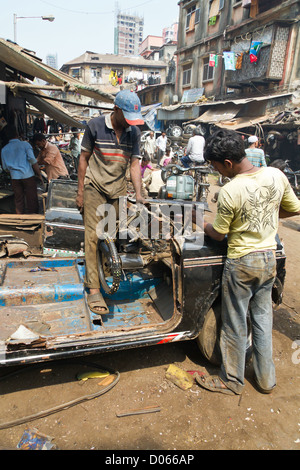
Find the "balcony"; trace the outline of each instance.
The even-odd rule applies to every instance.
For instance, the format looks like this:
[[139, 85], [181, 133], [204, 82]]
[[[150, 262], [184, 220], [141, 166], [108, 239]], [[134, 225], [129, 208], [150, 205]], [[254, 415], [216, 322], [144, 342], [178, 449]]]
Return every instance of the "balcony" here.
[[266, 84], [270, 82], [279, 82], [283, 79], [285, 62], [286, 58], [290, 27], [285, 25], [277, 25], [273, 27], [272, 38], [269, 44], [263, 44], [259, 53], [257, 62], [251, 64], [248, 52], [244, 52], [243, 56], [241, 69], [226, 72], [226, 86], [232, 88], [240, 88], [244, 86], [249, 86], [250, 82], [258, 84]]

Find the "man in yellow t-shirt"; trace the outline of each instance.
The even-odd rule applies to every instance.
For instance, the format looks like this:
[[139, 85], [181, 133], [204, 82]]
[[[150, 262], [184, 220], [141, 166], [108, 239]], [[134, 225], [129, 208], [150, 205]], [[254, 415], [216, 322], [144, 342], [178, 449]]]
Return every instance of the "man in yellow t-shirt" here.
[[273, 318], [271, 294], [276, 274], [276, 260], [275, 256], [276, 244], [275, 238], [277, 233], [279, 217], [283, 218], [300, 214], [300, 202], [297, 198], [284, 174], [279, 169], [255, 167], [246, 157], [243, 139], [234, 131], [220, 130], [208, 139], [205, 149], [205, 159], [210, 162], [217, 171], [232, 180], [221, 189], [218, 199], [218, 210], [213, 224], [204, 223], [205, 234], [220, 242], [228, 235], [228, 253], [224, 268], [222, 282], [222, 326], [220, 344], [222, 356], [222, 363], [219, 376], [198, 376], [198, 384], [209, 390], [233, 395], [242, 393], [244, 386], [244, 373], [247, 335], [247, 313], [249, 309], [252, 326], [253, 344], [253, 364], [256, 383], [261, 393], [270, 393], [276, 385], [275, 369], [272, 357], [272, 324]]

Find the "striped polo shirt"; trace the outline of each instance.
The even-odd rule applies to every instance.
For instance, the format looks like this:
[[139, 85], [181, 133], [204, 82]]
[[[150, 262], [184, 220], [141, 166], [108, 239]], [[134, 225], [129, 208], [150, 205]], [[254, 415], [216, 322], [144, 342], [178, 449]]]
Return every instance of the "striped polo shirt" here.
[[245, 150], [246, 155], [249, 161], [251, 162], [253, 166], [260, 167], [267, 167], [264, 151], [262, 149], [254, 148], [249, 148]]
[[114, 199], [126, 194], [126, 170], [132, 158], [140, 158], [140, 141], [141, 133], [139, 128], [135, 126], [131, 126], [124, 130], [119, 142], [118, 142], [111, 120], [111, 114], [92, 119], [88, 124], [81, 145], [82, 150], [92, 153], [90, 157], [85, 179], [85, 184], [91, 184], [109, 198]]

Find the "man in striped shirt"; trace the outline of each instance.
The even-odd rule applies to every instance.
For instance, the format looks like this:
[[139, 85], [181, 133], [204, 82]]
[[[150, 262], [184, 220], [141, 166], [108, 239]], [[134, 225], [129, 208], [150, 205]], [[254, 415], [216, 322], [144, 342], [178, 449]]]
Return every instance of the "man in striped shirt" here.
[[88, 124], [81, 145], [81, 153], [78, 171], [78, 190], [76, 202], [79, 209], [83, 215], [85, 228], [85, 250], [86, 266], [85, 287], [89, 289], [88, 302], [89, 307], [92, 312], [100, 315], [110, 313], [100, 291], [100, 286], [97, 262], [97, 250], [98, 238], [96, 229], [101, 219], [97, 212], [97, 208], [104, 204], [111, 204], [118, 212], [119, 198], [127, 194], [126, 179], [126, 172], [129, 165], [131, 178], [136, 194], [136, 202], [144, 202], [142, 195], [142, 183], [140, 165], [140, 142], [141, 132], [137, 126], [144, 123], [141, 113], [141, 104], [137, 94], [128, 90], [123, 90], [116, 95], [113, 113], [92, 119]]
[[250, 136], [248, 139], [249, 146], [247, 150], [246, 148], [246, 153], [247, 159], [251, 162], [253, 166], [258, 167], [267, 167], [264, 151], [263, 150], [258, 148], [258, 140], [257, 136]]

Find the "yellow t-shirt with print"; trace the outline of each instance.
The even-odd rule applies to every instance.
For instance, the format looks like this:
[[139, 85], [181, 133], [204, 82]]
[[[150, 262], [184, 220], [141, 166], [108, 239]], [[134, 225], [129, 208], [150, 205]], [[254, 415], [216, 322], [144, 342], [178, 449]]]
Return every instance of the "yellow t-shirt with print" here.
[[256, 173], [238, 175], [221, 189], [218, 198], [218, 210], [213, 226], [218, 233], [228, 234], [228, 250], [227, 257], [232, 258], [239, 258], [255, 251], [274, 250], [277, 246], [275, 239], [278, 228], [280, 206], [288, 212], [300, 212], [300, 202], [294, 193], [286, 177], [280, 170], [270, 167], [260, 169]]

